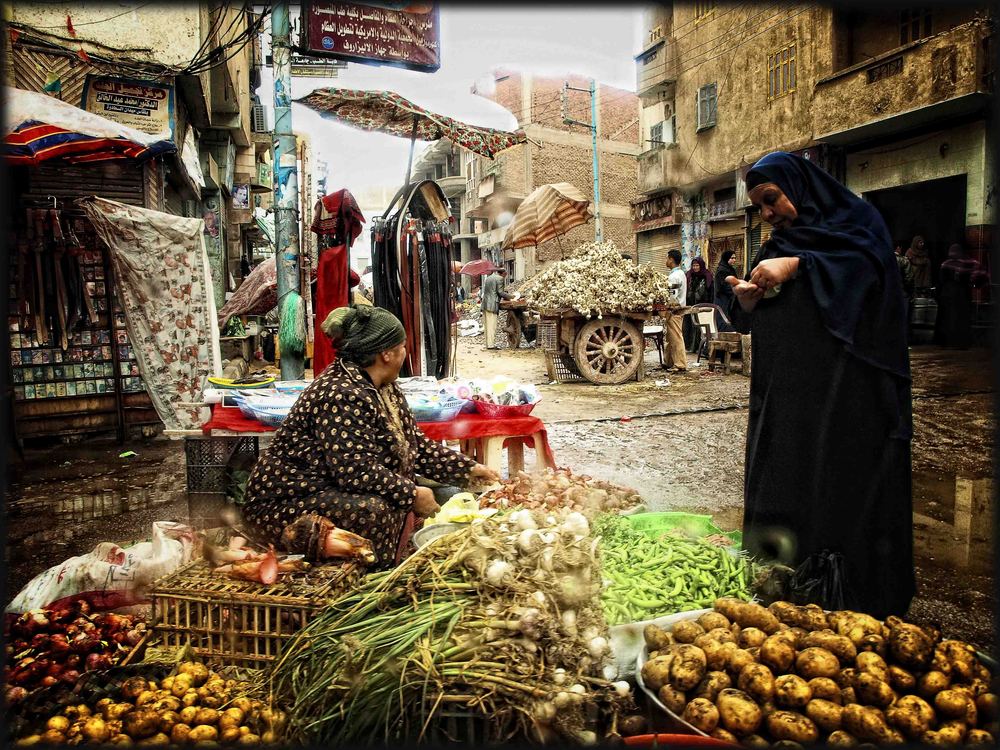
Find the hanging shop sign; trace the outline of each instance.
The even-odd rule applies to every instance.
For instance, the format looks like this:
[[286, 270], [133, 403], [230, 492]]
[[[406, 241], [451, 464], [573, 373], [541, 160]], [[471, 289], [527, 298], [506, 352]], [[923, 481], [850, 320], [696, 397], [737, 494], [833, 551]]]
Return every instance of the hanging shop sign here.
[[157, 135], [167, 139], [174, 139], [175, 120], [174, 87], [168, 84], [135, 79], [88, 75], [84, 82], [81, 108], [113, 121], [152, 135]]
[[437, 2], [404, 2], [389, 0], [383, 2], [373, 1], [364, 3], [310, 2], [303, 4], [304, 21], [302, 26], [301, 53], [308, 55], [376, 65], [391, 65], [427, 72], [434, 72], [440, 68], [440, 37], [439, 6]]
[[635, 203], [631, 207], [631, 215], [634, 232], [641, 232], [664, 227], [674, 223], [673, 210], [673, 200], [670, 192]]

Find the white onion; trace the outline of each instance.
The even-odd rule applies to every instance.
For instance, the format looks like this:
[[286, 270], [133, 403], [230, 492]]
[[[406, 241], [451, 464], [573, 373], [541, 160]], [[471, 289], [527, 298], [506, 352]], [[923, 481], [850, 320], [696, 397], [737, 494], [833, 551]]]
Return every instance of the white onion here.
[[607, 639], [601, 636], [597, 636], [588, 642], [588, 650], [591, 656], [595, 659], [600, 659], [609, 649], [609, 645]]
[[577, 632], [577, 618], [575, 610], [567, 609], [562, 612], [561, 616], [561, 620], [564, 632], [571, 637], [575, 637]]
[[532, 601], [534, 603], [541, 607], [546, 607], [548, 600], [544, 592], [536, 590], [529, 597]]
[[553, 682], [557, 685], [561, 685], [565, 683], [566, 679], [566, 670], [562, 668], [558, 668], [553, 671]]
[[627, 681], [617, 681], [612, 684], [613, 688], [618, 695], [622, 697], [627, 697], [631, 692], [631, 687]]
[[580, 695], [584, 695], [587, 691], [584, 685], [576, 683], [569, 688], [569, 692]]
[[517, 545], [519, 550], [525, 554], [529, 554], [537, 549], [542, 543], [538, 532], [535, 529], [527, 528], [520, 532], [517, 538]]
[[514, 573], [514, 569], [512, 565], [501, 559], [495, 559], [487, 566], [486, 573], [487, 582], [492, 586], [497, 587], [502, 587], [505, 583]]
[[522, 509], [512, 513], [509, 520], [513, 523], [516, 528], [521, 531], [537, 529], [537, 525], [532, 515], [530, 510]]
[[572, 694], [568, 692], [562, 691], [555, 695], [553, 702], [557, 709], [564, 709], [571, 705], [575, 700]]

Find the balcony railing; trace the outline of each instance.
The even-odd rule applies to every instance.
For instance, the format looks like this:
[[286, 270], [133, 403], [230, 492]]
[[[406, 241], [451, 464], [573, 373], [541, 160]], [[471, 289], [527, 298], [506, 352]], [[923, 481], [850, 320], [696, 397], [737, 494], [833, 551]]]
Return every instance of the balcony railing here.
[[712, 203], [709, 209], [709, 218], [715, 218], [734, 213], [736, 210], [736, 200], [735, 198]]

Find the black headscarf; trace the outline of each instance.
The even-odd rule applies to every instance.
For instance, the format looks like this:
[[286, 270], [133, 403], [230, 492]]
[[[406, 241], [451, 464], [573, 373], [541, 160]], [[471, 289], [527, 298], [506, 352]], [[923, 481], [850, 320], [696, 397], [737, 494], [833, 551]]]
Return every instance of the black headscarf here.
[[825, 325], [834, 336], [844, 342], [848, 351], [859, 359], [903, 378], [911, 377], [906, 339], [907, 307], [890, 234], [882, 217], [874, 207], [858, 197], [811, 161], [785, 152], [775, 152], [762, 157], [748, 173], [746, 180], [748, 192], [758, 185], [770, 182], [779, 186], [796, 208], [798, 215], [791, 225], [774, 231], [761, 257], [796, 257], [800, 259], [799, 274], [808, 277]]

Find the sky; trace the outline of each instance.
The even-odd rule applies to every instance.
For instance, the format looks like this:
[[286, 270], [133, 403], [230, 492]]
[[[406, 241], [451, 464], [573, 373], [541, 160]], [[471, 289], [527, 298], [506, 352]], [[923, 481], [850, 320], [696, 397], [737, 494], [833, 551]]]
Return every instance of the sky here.
[[[503, 111], [498, 114], [491, 103], [470, 102], [472, 85], [496, 67], [510, 67], [542, 75], [574, 73], [596, 78], [599, 82], [635, 91], [635, 56], [641, 43], [641, 6], [575, 7], [569, 3], [556, 7], [490, 4], [451, 5], [441, 2], [441, 68], [433, 74], [388, 67], [350, 63], [335, 79], [292, 78], [293, 99], [325, 86], [395, 90], [423, 106], [457, 118], [469, 117], [469, 123], [498, 127], [496, 116], [513, 123]], [[309, 136], [316, 156], [328, 164], [328, 190], [347, 188], [357, 195], [363, 188], [379, 186], [397, 187], [403, 183], [409, 147], [408, 139], [361, 131], [325, 119], [302, 105], [292, 104], [293, 131]], [[259, 94], [263, 104], [273, 106], [273, 80], [269, 67], [264, 69]], [[270, 25], [263, 43], [268, 50]], [[299, 8], [292, 8], [293, 24]]]

